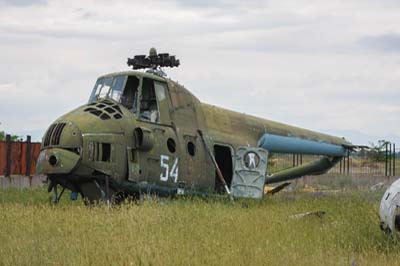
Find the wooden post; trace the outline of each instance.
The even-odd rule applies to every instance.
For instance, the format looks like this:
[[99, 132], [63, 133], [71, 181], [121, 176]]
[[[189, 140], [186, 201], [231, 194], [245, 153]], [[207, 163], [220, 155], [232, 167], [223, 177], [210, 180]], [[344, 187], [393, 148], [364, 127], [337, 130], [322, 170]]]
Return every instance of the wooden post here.
[[8, 133], [6, 136], [6, 170], [5, 175], [6, 177], [10, 177], [11, 171], [11, 137]]
[[26, 176], [28, 176], [29, 178], [31, 171], [31, 136], [28, 135], [27, 137], [26, 144], [27, 145], [26, 150]]
[[348, 148], [347, 153], [347, 175], [349, 175], [350, 171], [350, 151]]

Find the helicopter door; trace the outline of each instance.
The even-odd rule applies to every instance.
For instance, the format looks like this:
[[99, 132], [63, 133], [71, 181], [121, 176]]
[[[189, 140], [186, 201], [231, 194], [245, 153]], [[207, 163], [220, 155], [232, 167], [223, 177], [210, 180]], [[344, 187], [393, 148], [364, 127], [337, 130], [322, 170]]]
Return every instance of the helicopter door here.
[[[215, 159], [227, 184], [230, 188], [233, 174], [232, 148], [230, 146], [224, 145], [214, 145], [214, 153]], [[215, 170], [215, 184], [214, 188], [217, 193], [221, 193], [225, 192], [224, 184], [223, 184], [218, 176], [217, 172]]]
[[179, 152], [177, 143], [178, 139], [174, 130], [171, 125], [170, 110], [170, 101], [167, 84], [163, 82], [161, 82], [147, 78], [143, 78], [141, 94], [140, 99], [139, 116], [138, 120], [140, 125], [147, 131], [143, 133], [148, 135], [152, 145], [151, 149], [145, 150], [138, 149], [138, 164], [140, 168], [139, 181], [147, 181], [153, 183], [159, 183], [172, 185], [178, 182], [179, 174]]

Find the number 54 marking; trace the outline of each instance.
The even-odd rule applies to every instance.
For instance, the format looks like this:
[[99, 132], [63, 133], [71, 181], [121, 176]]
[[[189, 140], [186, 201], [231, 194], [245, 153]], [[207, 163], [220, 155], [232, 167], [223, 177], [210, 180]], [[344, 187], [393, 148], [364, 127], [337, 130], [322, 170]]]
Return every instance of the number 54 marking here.
[[176, 183], [178, 179], [178, 174], [179, 168], [178, 163], [179, 159], [177, 157], [175, 160], [173, 164], [172, 165], [171, 172], [170, 169], [169, 163], [170, 157], [166, 155], [161, 155], [160, 158], [160, 164], [162, 171], [160, 175], [160, 180], [163, 181], [168, 181], [169, 177], [170, 177], [174, 178], [174, 182]]

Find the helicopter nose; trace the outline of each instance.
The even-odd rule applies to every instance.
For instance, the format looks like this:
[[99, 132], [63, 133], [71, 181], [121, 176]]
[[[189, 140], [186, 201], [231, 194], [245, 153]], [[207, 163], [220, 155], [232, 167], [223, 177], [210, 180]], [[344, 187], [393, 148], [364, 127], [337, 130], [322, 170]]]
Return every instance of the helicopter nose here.
[[42, 150], [38, 158], [37, 165], [37, 173], [42, 174], [66, 174], [71, 172], [75, 168], [79, 161], [81, 156], [82, 138], [81, 132], [75, 124], [69, 121], [57, 121], [56, 123], [52, 124], [46, 132], [42, 142]]

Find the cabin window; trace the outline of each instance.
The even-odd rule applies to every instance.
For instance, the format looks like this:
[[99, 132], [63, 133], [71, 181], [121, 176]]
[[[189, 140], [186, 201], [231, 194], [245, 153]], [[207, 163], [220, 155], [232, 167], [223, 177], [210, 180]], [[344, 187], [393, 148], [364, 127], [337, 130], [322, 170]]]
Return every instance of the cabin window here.
[[191, 141], [190, 140], [187, 144], [187, 150], [188, 152], [192, 157], [195, 156], [196, 148], [195, 144]]
[[168, 149], [171, 153], [175, 153], [176, 149], [176, 145], [175, 141], [171, 138], [170, 137], [167, 141], [167, 145]]
[[159, 103], [165, 100], [166, 98], [166, 84], [164, 83], [156, 82], [154, 83], [155, 87], [155, 91], [157, 99]]
[[110, 162], [111, 156], [111, 144], [109, 143], [102, 143], [102, 152], [101, 161], [106, 162]]
[[105, 143], [90, 141], [88, 144], [88, 158], [90, 161], [94, 161], [111, 162], [111, 144], [109, 143]]
[[158, 108], [157, 99], [158, 96], [156, 96], [155, 88], [153, 80], [145, 78], [143, 80], [142, 88], [142, 92], [140, 104], [140, 111], [139, 118], [143, 120], [146, 120], [151, 122], [158, 123], [159, 121], [159, 112]]

